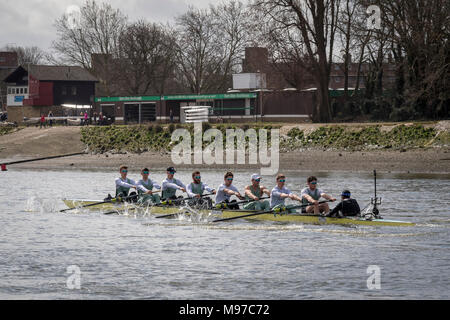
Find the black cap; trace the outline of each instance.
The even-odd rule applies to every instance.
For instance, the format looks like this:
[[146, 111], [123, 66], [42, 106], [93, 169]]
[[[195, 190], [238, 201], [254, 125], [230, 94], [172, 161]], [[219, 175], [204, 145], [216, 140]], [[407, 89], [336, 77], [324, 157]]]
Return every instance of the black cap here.
[[176, 172], [176, 171], [174, 167], [170, 167], [166, 169], [168, 170], [166, 171], [171, 172]]

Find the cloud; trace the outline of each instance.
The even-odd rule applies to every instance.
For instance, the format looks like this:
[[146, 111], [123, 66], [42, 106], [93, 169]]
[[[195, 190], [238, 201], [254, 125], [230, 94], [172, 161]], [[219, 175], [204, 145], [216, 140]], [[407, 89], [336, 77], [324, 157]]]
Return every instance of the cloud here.
[[[51, 46], [52, 41], [56, 40], [56, 31], [54, 25], [55, 20], [61, 17], [70, 5], [75, 5], [82, 6], [85, 0], [0, 0], [0, 48], [9, 44], [13, 44], [23, 46], [37, 46], [44, 50], [49, 51]], [[165, 23], [172, 22], [174, 17], [186, 11], [189, 5], [192, 5], [203, 8], [217, 1], [211, 0], [130, 0], [125, 1], [121, 0], [108, 0], [104, 2], [110, 3], [112, 7], [120, 9], [132, 21], [144, 18], [149, 21]]]

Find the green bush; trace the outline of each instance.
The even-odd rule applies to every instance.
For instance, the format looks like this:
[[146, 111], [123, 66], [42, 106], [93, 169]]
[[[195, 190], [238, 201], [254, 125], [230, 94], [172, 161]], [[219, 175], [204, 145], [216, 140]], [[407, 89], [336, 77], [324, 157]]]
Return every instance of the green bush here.
[[155, 134], [156, 133], [161, 133], [163, 130], [162, 126], [158, 124], [154, 127]]

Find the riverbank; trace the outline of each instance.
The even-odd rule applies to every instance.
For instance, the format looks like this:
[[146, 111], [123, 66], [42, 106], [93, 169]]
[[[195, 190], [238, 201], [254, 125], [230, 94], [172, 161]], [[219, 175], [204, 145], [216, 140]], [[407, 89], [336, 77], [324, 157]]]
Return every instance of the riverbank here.
[[[450, 152], [443, 150], [419, 150], [402, 152], [398, 151], [347, 152], [343, 151], [324, 151], [312, 150], [307, 152], [292, 152], [280, 154], [280, 171], [327, 172], [345, 171], [350, 172], [369, 172], [374, 169], [384, 172], [391, 173], [437, 173], [450, 174]], [[111, 154], [85, 155], [20, 164], [15, 165], [10, 167], [16, 169], [43, 169], [66, 170], [117, 170], [120, 165], [127, 164], [132, 172], [148, 166], [153, 171], [163, 171], [169, 166], [173, 165], [170, 155], [153, 152], [146, 152], [139, 155], [135, 154]], [[261, 166], [243, 165], [178, 165], [176, 169], [227, 170], [258, 170]]]
[[[333, 172], [338, 171], [366, 172], [375, 169], [385, 172], [402, 173], [450, 173], [450, 148], [448, 144], [449, 120], [436, 123], [416, 124], [342, 124], [327, 126], [312, 124], [281, 126], [280, 131], [282, 138], [280, 154], [280, 171], [284, 170]], [[87, 151], [93, 151], [85, 155], [13, 165], [15, 168], [69, 170], [115, 170], [122, 164], [127, 164], [133, 172], [145, 166], [159, 171], [173, 165], [170, 154], [165, 148], [169, 128], [151, 128], [152, 133], [160, 138], [155, 141], [160, 147], [159, 151], [152, 150], [148, 151], [138, 150], [138, 153], [121, 150], [89, 150], [86, 143], [88, 139], [108, 148], [114, 145], [109, 135], [99, 135], [100, 131], [108, 132], [113, 130], [118, 140], [126, 147], [126, 142], [132, 134], [134, 141], [139, 140], [142, 131], [150, 128], [122, 127], [113, 129], [108, 127], [98, 128], [84, 128], [84, 137], [79, 127], [26, 128], [0, 137], [0, 162], [10, 161]], [[249, 165], [184, 165], [174, 165], [180, 169], [227, 170], [248, 169], [256, 170], [261, 166]], [[365, 135], [374, 130], [380, 134], [375, 138], [369, 135], [372, 140], [372, 145], [365, 142]], [[305, 145], [308, 141], [311, 135], [317, 139]], [[85, 135], [88, 130], [92, 131], [92, 135]], [[138, 143], [132, 147], [141, 148]], [[125, 139], [122, 134], [129, 134]], [[377, 145], [373, 142], [386, 144]], [[143, 137], [149, 141], [150, 137]], [[349, 144], [355, 148], [348, 148]]]

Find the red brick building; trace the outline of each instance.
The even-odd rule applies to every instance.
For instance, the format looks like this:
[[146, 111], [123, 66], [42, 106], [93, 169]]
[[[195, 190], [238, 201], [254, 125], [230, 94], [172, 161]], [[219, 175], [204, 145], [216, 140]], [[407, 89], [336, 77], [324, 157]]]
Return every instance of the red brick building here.
[[6, 89], [6, 85], [3, 80], [8, 75], [18, 67], [18, 57], [16, 52], [0, 52], [0, 110], [6, 110], [6, 100], [7, 96]]
[[[268, 49], [259, 47], [245, 48], [245, 58], [243, 61], [243, 73], [266, 73], [267, 89], [280, 90], [287, 88], [296, 88], [300, 90], [310, 89], [316, 87], [313, 76], [304, 68], [300, 66], [280, 63], [274, 63], [270, 62]], [[330, 74], [330, 80], [329, 87], [332, 89], [339, 89], [344, 88], [345, 79], [344, 68], [344, 63], [333, 63]], [[392, 86], [395, 81], [395, 70], [393, 64], [386, 63], [383, 67], [383, 84], [387, 87]], [[351, 62], [349, 66], [348, 88], [356, 88], [358, 69], [358, 63]], [[365, 88], [365, 76], [369, 70], [369, 64], [362, 64], [360, 78], [360, 88]]]
[[95, 95], [95, 85], [98, 80], [86, 70], [78, 66], [60, 66], [38, 65], [31, 65], [27, 66], [20, 66], [14, 69], [4, 80], [7, 86], [7, 103], [8, 119], [19, 123], [23, 121], [23, 118], [31, 118], [38, 117], [42, 114], [47, 114], [51, 109], [55, 116], [62, 115], [62, 106], [67, 105], [88, 106], [93, 104]]

